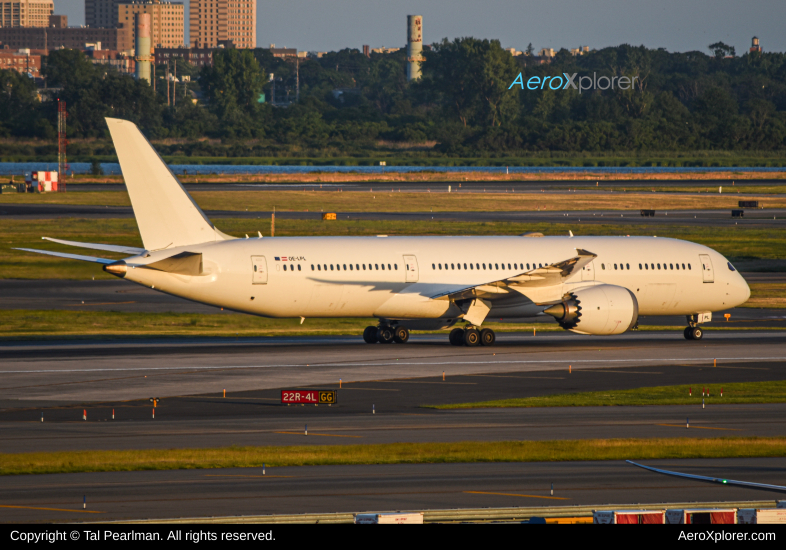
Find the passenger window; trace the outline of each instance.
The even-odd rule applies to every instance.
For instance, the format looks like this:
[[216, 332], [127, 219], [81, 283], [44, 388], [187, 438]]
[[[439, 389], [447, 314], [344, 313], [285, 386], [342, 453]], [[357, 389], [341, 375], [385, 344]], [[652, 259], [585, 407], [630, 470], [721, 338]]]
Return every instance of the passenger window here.
[[602, 270], [605, 270], [605, 264], [603, 263], [601, 264]]
[[302, 271], [301, 266], [301, 264], [298, 264], [297, 267], [298, 267], [298, 271]]
[[499, 267], [498, 264], [494, 264], [495, 269], [497, 269], [498, 271]]
[[673, 264], [669, 264], [670, 269], [673, 270]]
[[394, 264], [394, 269], [397, 270], [397, 264]]
[[626, 269], [629, 270], [630, 270], [629, 264], [628, 263], [624, 264], [626, 265]]
[[454, 264], [450, 264], [451, 268], [451, 269], [455, 269]]
[[681, 269], [680, 268], [680, 264], [678, 263], [676, 264], [675, 265], [677, 270]]
[[346, 264], [343, 264], [343, 269], [346, 270], [347, 270], [347, 268]]
[[657, 269], [660, 270], [661, 268], [661, 264], [659, 263], [657, 263]]
[[614, 269], [617, 270], [617, 264], [615, 263], [616, 264], [612, 264], [614, 265]]
[[385, 270], [385, 264], [381, 264], [381, 269], [384, 270]]
[[286, 271], [287, 271], [287, 266], [285, 263], [283, 266], [283, 270]]
[[649, 265], [648, 264], [644, 264], [644, 268], [648, 270], [649, 269]]
[[638, 265], [640, 270], [644, 269], [642, 268], [642, 264], [640, 262]]
[[442, 264], [440, 263], [439, 265], [438, 263], [439, 266], [440, 271], [442, 268]]
[[353, 268], [352, 264], [349, 264], [350, 271], [351, 270], [353, 270]]
[[691, 265], [690, 263], [686, 264], [688, 265], [688, 270], [691, 270]]
[[460, 271], [461, 267], [461, 264], [459, 263], [455, 264], [457, 265], [457, 269], [459, 269]]
[[514, 263], [513, 265], [514, 269], [518, 269], [517, 264], [518, 263]]
[[651, 264], [650, 265], [651, 269], [654, 270], [655, 268], [655, 264], [653, 263]]
[[478, 270], [480, 269], [480, 264], [476, 263], [475, 265]]
[[391, 264], [387, 264], [388, 271], [389, 270], [391, 270]]
[[311, 270], [313, 271], [315, 270], [314, 265], [315, 264], [311, 264]]
[[511, 264], [508, 264], [508, 269], [511, 269]]
[[482, 266], [485, 271], [486, 268], [486, 264], [484, 263], [483, 262]]
[[683, 271], [685, 269], [685, 265], [683, 262], [682, 267]]
[[526, 265], [526, 269], [530, 269], [529, 265], [531, 264], [527, 263]]
[[334, 268], [333, 264], [330, 264], [330, 270], [334, 270]]
[[360, 265], [358, 264], [356, 264], [356, 270], [360, 270]]
[[467, 265], [468, 264], [464, 263], [463, 267], [466, 271], [467, 267]]

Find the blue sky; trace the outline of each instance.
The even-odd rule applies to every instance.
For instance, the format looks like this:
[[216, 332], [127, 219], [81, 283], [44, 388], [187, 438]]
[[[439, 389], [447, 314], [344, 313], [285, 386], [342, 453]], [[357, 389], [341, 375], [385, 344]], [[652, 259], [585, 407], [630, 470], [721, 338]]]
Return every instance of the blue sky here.
[[[263, 48], [274, 42], [279, 47], [293, 47], [303, 50], [327, 51], [364, 45], [395, 47], [404, 45], [406, 37], [406, 14], [419, 14], [424, 16], [424, 43], [431, 43], [446, 38], [469, 36], [500, 39], [504, 47], [525, 48], [530, 41], [536, 49], [585, 46], [598, 48], [626, 43], [656, 48], [663, 47], [671, 51], [701, 50], [708, 53], [707, 45], [720, 40], [736, 47], [738, 54], [748, 50], [752, 35], [760, 37], [764, 49], [770, 51], [786, 51], [786, 33], [782, 30], [786, 17], [786, 0], [550, 0], [543, 2], [525, 2], [521, 0], [335, 0], [289, 0], [282, 2], [258, 0], [257, 44]], [[84, 0], [55, 0], [55, 13], [68, 15], [71, 26], [84, 23]]]

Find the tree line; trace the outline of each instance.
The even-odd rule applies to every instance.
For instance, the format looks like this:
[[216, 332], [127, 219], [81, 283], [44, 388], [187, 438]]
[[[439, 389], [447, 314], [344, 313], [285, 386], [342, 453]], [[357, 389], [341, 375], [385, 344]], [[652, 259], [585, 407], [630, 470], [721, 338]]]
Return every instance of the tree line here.
[[[182, 138], [193, 145], [182, 147], [186, 154], [204, 154], [203, 138], [221, 139], [223, 153], [232, 156], [315, 156], [330, 151], [351, 155], [395, 146], [423, 144], [434, 154], [459, 157], [508, 156], [545, 151], [580, 152], [639, 151], [783, 151], [786, 147], [786, 55], [779, 53], [748, 53], [735, 58], [733, 49], [719, 42], [710, 46], [710, 55], [698, 51], [677, 53], [620, 44], [575, 57], [563, 48], [550, 63], [539, 63], [531, 56], [511, 56], [497, 41], [469, 37], [435, 43], [424, 50], [423, 77], [418, 81], [406, 81], [406, 51], [367, 57], [354, 48], [329, 53], [318, 59], [287, 60], [273, 57], [269, 50], [215, 50], [213, 66], [199, 70], [180, 60], [177, 74], [191, 74], [192, 83], [179, 85], [176, 105], [168, 105], [163, 79], [155, 87], [91, 61], [78, 50], [51, 51], [42, 70], [47, 87], [60, 89], [50, 98], [39, 101], [34, 80], [10, 70], [0, 70], [0, 137], [55, 139], [57, 97], [67, 101], [69, 137], [108, 138], [104, 118], [110, 116], [133, 120], [151, 139]], [[635, 78], [636, 85], [625, 90], [529, 89], [511, 85], [520, 73], [525, 84], [531, 78], [569, 74]], [[271, 103], [274, 82], [277, 106]]]

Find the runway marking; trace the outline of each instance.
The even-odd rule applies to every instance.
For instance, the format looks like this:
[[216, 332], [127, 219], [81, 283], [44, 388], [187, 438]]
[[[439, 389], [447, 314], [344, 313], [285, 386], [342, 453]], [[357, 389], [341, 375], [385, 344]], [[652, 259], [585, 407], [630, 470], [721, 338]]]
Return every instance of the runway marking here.
[[563, 497], [543, 496], [523, 494], [516, 494], [502, 493], [492, 492], [470, 491], [463, 491], [463, 493], [468, 494], [496, 495], [499, 496], [511, 496], [533, 498], [545, 499], [562, 500], [570, 500], [570, 498]]
[[[233, 370], [279, 368], [372, 367], [403, 366], [438, 366], [442, 365], [461, 366], [484, 365], [575, 364], [579, 367], [589, 364], [600, 363], [604, 364], [615, 363], [659, 363], [690, 362], [697, 366], [704, 366], [709, 360], [705, 357], [692, 359], [688, 358], [669, 358], [605, 359], [568, 358], [564, 359], [472, 361], [418, 362], [390, 361], [386, 362], [364, 363], [292, 364], [207, 366], [104, 368], [68, 369], [6, 370], [2, 374], [61, 373], [92, 372], [132, 372], [179, 371], [190, 370], [195, 372], [209, 370]], [[786, 355], [783, 356], [743, 357], [712, 357], [718, 361], [738, 362], [743, 361], [786, 361]], [[724, 367], [728, 368], [742, 368], [740, 367]]]
[[293, 478], [297, 476], [267, 475], [229, 475], [209, 474], [205, 474], [205, 477], [221, 477], [244, 478]]
[[[739, 429], [723, 428], [711, 427], [693, 426], [689, 429], [706, 429], [711, 430], [734, 431], [743, 431], [745, 430]], [[688, 429], [685, 425], [679, 424], [678, 425], [672, 424], [655, 424], [658, 426], [662, 426], [675, 427], [684, 428]]]
[[594, 372], [615, 373], [632, 374], [664, 374], [661, 372], [651, 372], [639, 371], [631, 372], [615, 370], [588, 369]]
[[746, 367], [737, 367], [721, 366], [717, 366], [711, 367], [707, 364], [708, 365], [679, 365], [679, 366], [699, 368], [711, 368], [728, 369], [751, 370], [772, 370], [768, 368]]
[[[309, 435], [318, 436], [332, 437], [351, 438], [361, 438], [364, 436], [347, 435], [325, 434], [317, 433], [313, 433]], [[294, 432], [280, 431], [276, 431], [272, 433], [281, 434], [299, 435], [303, 436], [305, 432]]]
[[26, 506], [6, 505], [0, 505], [0, 508], [19, 509], [50, 511], [73, 512], [85, 513], [98, 514], [107, 513], [102, 511], [85, 510], [73, 509], [61, 509], [57, 508], [37, 507]]
[[[381, 380], [377, 382], [388, 383], [399, 383], [422, 384], [428, 384], [451, 385], [477, 385], [477, 383], [473, 383], [465, 382], [466, 383], [458, 382], [451, 382], [441, 381], [437, 382], [423, 381], [414, 381], [392, 380], [387, 381], [385, 380]], [[462, 376], [460, 375], [453, 375], [456, 376]]]
[[[378, 391], [382, 391], [398, 392], [402, 391], [399, 389], [377, 388], [363, 388], [353, 387], [349, 387], [347, 388], [341, 388], [341, 391], [348, 390], [357, 390]], [[359, 382], [362, 383], [362, 381]]]
[[503, 378], [526, 379], [553, 379], [562, 380], [566, 377], [549, 377], [527, 376], [510, 376], [498, 375], [476, 374], [465, 374], [461, 375], [453, 375], [456, 376], [465, 376], [482, 377]]
[[105, 305], [117, 305], [128, 304], [137, 303], [134, 301], [127, 301], [123, 302], [115, 302], [93, 303], [70, 304], [66, 304], [66, 305], [71, 306], [82, 306]]

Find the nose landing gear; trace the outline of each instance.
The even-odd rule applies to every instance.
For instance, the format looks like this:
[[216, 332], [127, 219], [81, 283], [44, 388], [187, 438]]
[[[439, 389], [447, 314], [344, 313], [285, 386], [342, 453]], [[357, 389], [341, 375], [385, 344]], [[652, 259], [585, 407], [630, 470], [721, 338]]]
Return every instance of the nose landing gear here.
[[689, 326], [684, 329], [684, 335], [685, 339], [692, 340], [701, 340], [703, 336], [703, 330], [699, 326], [699, 320], [697, 315], [688, 315], [687, 318]]

